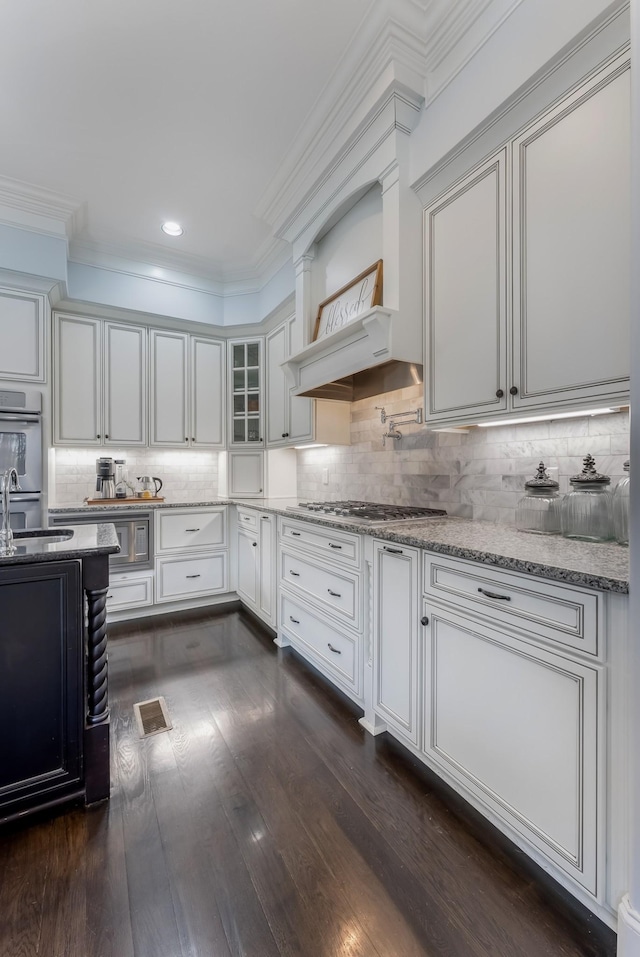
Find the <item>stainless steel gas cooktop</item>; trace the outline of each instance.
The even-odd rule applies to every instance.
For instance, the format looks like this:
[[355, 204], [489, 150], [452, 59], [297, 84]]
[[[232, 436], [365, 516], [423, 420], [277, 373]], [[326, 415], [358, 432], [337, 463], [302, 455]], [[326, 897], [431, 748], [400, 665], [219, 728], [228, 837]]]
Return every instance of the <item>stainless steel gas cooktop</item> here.
[[333, 517], [366, 525], [374, 525], [446, 516], [446, 510], [438, 508], [385, 504], [357, 501], [340, 501], [336, 502], [302, 502], [295, 506], [288, 506], [289, 510], [301, 514], [316, 513], [320, 516]]

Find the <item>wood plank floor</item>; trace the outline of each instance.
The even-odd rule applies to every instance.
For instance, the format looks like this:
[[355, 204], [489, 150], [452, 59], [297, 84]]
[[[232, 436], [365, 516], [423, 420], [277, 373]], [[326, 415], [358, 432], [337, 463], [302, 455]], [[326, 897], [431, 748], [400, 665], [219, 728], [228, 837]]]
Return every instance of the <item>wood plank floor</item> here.
[[[289, 650], [277, 650], [268, 634], [248, 616], [237, 611], [172, 616], [112, 628], [109, 653], [112, 721], [112, 798], [108, 804], [23, 822], [0, 831], [0, 957], [402, 957], [613, 957], [616, 937], [554, 885], [385, 734], [374, 740], [357, 723], [358, 713]], [[143, 740], [139, 738], [132, 705], [157, 695], [165, 696], [174, 729]]]

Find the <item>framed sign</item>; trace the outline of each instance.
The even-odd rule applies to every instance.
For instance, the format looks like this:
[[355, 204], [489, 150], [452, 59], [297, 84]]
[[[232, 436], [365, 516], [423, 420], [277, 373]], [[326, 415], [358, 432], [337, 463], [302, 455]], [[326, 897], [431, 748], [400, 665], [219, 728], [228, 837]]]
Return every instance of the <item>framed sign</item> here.
[[378, 261], [333, 295], [320, 303], [313, 337], [313, 341], [325, 338], [354, 321], [361, 313], [382, 302], [382, 259]]

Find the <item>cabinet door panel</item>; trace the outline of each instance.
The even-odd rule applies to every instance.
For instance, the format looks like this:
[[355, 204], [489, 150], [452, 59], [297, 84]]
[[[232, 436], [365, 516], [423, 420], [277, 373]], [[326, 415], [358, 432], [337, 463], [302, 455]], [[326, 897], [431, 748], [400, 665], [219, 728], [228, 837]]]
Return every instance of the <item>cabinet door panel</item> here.
[[398, 730], [414, 744], [419, 744], [418, 698], [419, 694], [419, 655], [418, 632], [419, 599], [418, 595], [419, 557], [417, 550], [403, 547], [400, 554], [388, 551], [388, 547], [377, 541], [374, 545], [374, 683], [375, 709], [390, 725]]
[[255, 452], [241, 452], [229, 451], [229, 495], [233, 497], [256, 497], [262, 495], [264, 483], [263, 479], [264, 467], [263, 453], [259, 451]]
[[[428, 415], [435, 418], [457, 417], [483, 411], [496, 412], [506, 407], [506, 230], [505, 155], [503, 151], [456, 186], [425, 212], [427, 268], [426, 274], [427, 330], [427, 369], [426, 394]], [[504, 396], [495, 395], [501, 389]]]
[[596, 892], [598, 724], [600, 667], [577, 662], [530, 646], [485, 626], [431, 607], [425, 690], [425, 751], [451, 774], [590, 891]]
[[68, 316], [56, 316], [54, 354], [55, 385], [54, 392], [54, 439], [57, 444], [80, 445], [100, 445], [102, 441], [101, 408], [102, 381], [101, 376], [101, 321]]
[[151, 421], [152, 427], [151, 444], [156, 445], [183, 446], [188, 444], [187, 345], [187, 337], [181, 334], [152, 331], [151, 336]]
[[104, 422], [105, 442], [109, 444], [146, 445], [147, 433], [147, 349], [147, 330], [133, 326], [105, 323], [104, 335], [105, 359], [104, 377], [105, 381]]
[[191, 337], [191, 446], [196, 447], [224, 447], [224, 417], [225, 411], [224, 396], [225, 384], [224, 343], [204, 338]]
[[255, 608], [258, 598], [258, 585], [259, 547], [257, 535], [240, 528], [238, 532], [238, 550], [237, 559], [238, 563], [237, 590], [239, 595]]
[[45, 298], [41, 296], [9, 290], [0, 290], [0, 342], [3, 346], [0, 350], [0, 378], [37, 381], [45, 381], [44, 345], [44, 330]]
[[514, 384], [519, 390], [514, 406], [527, 407], [627, 392], [629, 371], [630, 257], [630, 88], [628, 68], [604, 84], [597, 77], [515, 140], [513, 152], [514, 206]]
[[266, 338], [266, 363], [267, 375], [266, 379], [267, 441], [268, 445], [287, 444], [289, 425], [287, 411], [287, 393], [285, 377], [281, 365], [287, 357], [287, 327], [284, 323]]
[[276, 557], [275, 516], [262, 514], [260, 518], [259, 559], [259, 588], [258, 611], [262, 618], [274, 627], [276, 623]]

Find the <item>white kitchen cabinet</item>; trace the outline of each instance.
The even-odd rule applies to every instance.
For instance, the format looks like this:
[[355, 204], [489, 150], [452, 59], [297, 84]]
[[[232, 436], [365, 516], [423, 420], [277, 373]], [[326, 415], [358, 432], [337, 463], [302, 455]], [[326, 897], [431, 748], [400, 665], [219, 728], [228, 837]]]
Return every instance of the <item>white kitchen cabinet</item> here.
[[236, 519], [237, 533], [236, 559], [237, 565], [237, 582], [236, 589], [239, 596], [250, 609], [271, 627], [275, 627], [276, 621], [276, 525], [274, 515], [238, 506]]
[[156, 585], [156, 602], [160, 603], [193, 598], [211, 597], [228, 591], [228, 554], [225, 550], [208, 554], [194, 554], [157, 558], [155, 563]]
[[147, 438], [147, 406], [146, 401], [147, 333], [145, 328], [71, 315], [56, 314], [54, 318], [53, 405], [54, 443], [58, 445], [109, 446], [145, 446]]
[[420, 678], [421, 656], [419, 625], [420, 591], [420, 553], [417, 549], [381, 541], [373, 541], [373, 670], [374, 710], [388, 725], [417, 747], [420, 743], [420, 730], [419, 709], [421, 686]]
[[514, 351], [511, 387], [518, 389], [513, 398], [513, 409], [527, 409], [587, 400], [604, 404], [627, 400], [629, 387], [629, 368], [631, 157], [630, 134], [630, 66], [626, 54], [598, 73], [522, 133], [513, 143], [512, 166], [514, 197], [513, 261]]
[[423, 614], [429, 619], [425, 630], [424, 725], [424, 754], [459, 791], [486, 810], [510, 832], [519, 835], [549, 861], [595, 897], [602, 897], [603, 870], [598, 871], [604, 814], [598, 784], [605, 771], [603, 731], [604, 713], [604, 668], [598, 663], [552, 652], [516, 638], [511, 633], [426, 601]]
[[279, 604], [276, 642], [281, 646], [291, 645], [343, 691], [359, 703], [363, 700], [364, 660], [364, 605], [362, 583], [362, 541], [359, 535], [280, 517], [278, 529]]
[[[462, 425], [490, 418], [567, 408], [582, 409], [627, 402], [629, 393], [630, 233], [630, 92], [628, 54], [623, 54], [597, 71], [532, 121], [520, 125], [522, 132], [435, 198], [425, 211], [425, 301], [426, 305], [425, 420], [431, 426]], [[458, 154], [452, 164], [460, 169], [461, 158]]]
[[46, 381], [46, 320], [48, 313], [47, 296], [6, 288], [0, 288], [0, 341], [2, 345], [0, 352], [0, 379], [40, 382]]
[[150, 372], [151, 445], [160, 446], [202, 448], [221, 448], [224, 444], [224, 343], [218, 340], [161, 330], [150, 330]]
[[228, 346], [228, 382], [230, 406], [229, 411], [229, 448], [243, 448], [250, 446], [263, 446], [263, 364], [262, 359], [263, 339], [259, 337], [251, 340], [230, 340]]
[[228, 543], [227, 524], [228, 518], [226, 505], [204, 507], [155, 509], [155, 602], [160, 603], [211, 597], [228, 592]]
[[228, 457], [227, 463], [228, 471], [228, 495], [232, 497], [247, 498], [263, 496], [265, 483], [264, 472], [264, 454], [261, 450], [251, 451], [236, 451], [232, 450], [227, 453]]
[[507, 229], [506, 198], [506, 153], [501, 150], [454, 186], [425, 213], [426, 290], [427, 320], [425, 379], [427, 418], [440, 421], [488, 412], [495, 413], [506, 409], [507, 311], [506, 241]]
[[152, 605], [154, 601], [154, 578], [153, 571], [140, 571], [128, 573], [110, 573], [109, 587], [107, 597], [107, 613], [110, 617], [113, 613]]
[[227, 543], [227, 506], [212, 506], [204, 508], [171, 508], [156, 510], [155, 543], [155, 554], [164, 555], [186, 550], [190, 552], [217, 547], [225, 547]]
[[350, 403], [315, 399], [291, 395], [290, 386], [280, 365], [290, 356], [290, 330], [293, 318], [283, 323], [266, 336], [265, 342], [266, 354], [266, 440], [269, 447], [281, 447], [299, 444], [350, 444]]

